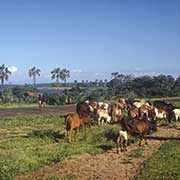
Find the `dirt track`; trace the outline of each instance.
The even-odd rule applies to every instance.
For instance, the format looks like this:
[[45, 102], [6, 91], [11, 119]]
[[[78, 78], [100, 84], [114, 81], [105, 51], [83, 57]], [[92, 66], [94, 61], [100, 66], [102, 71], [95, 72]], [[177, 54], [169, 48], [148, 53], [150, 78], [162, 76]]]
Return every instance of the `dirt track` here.
[[0, 111], [0, 117], [14, 116], [25, 115], [34, 115], [51, 114], [66, 114], [66, 113], [75, 111], [75, 106], [74, 104], [72, 105], [66, 105], [54, 107], [48, 107], [40, 108], [36, 107], [32, 108], [1, 108]]
[[97, 155], [92, 156], [87, 154], [77, 157], [72, 158], [61, 163], [57, 163], [50, 166], [47, 166], [28, 175], [23, 175], [16, 177], [16, 180], [46, 180], [51, 177], [62, 177], [60, 178], [75, 177], [72, 179], [81, 180], [133, 180], [143, 166], [144, 161], [151, 157], [158, 149], [161, 145], [163, 143], [167, 140], [176, 139], [180, 139], [180, 131], [176, 129], [172, 128], [163, 127], [159, 127], [157, 132], [152, 135], [151, 140], [148, 141], [149, 145], [141, 147], [142, 155], [138, 157], [133, 157], [132, 155], [133, 151], [135, 151], [140, 148], [136, 143], [128, 147], [128, 152], [124, 153], [117, 154], [115, 149], [107, 152], [103, 154]]

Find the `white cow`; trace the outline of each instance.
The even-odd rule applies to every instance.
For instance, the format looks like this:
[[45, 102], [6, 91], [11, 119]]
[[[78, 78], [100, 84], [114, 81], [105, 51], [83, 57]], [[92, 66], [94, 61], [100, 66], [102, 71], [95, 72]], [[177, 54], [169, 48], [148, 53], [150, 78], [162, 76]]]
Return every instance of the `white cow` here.
[[150, 104], [147, 102], [133, 102], [133, 105], [139, 109], [141, 106], [145, 105], [149, 107], [150, 107]]
[[177, 121], [180, 117], [180, 109], [174, 109], [173, 112], [175, 116], [175, 120]]
[[107, 111], [108, 111], [109, 105], [108, 103], [100, 102], [98, 102], [98, 107]]
[[155, 109], [155, 113], [156, 117], [154, 118], [162, 119], [166, 119], [167, 118], [167, 114], [166, 113], [164, 110], [158, 110], [156, 107]]
[[120, 130], [118, 134], [117, 143], [117, 153], [119, 153], [119, 146], [120, 144], [121, 152], [126, 151], [127, 151], [128, 136], [128, 135], [127, 131], [124, 131]]
[[99, 126], [104, 124], [104, 120], [105, 121], [109, 123], [111, 122], [111, 116], [109, 116], [108, 112], [106, 110], [99, 108], [98, 108], [96, 112], [98, 117], [98, 124]]

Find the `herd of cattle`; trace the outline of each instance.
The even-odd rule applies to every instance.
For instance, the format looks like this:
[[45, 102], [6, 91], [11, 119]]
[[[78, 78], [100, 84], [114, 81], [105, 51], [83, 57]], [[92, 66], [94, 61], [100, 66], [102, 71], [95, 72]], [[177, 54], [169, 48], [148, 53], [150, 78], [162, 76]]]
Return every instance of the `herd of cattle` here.
[[77, 142], [77, 134], [81, 125], [84, 127], [86, 125], [90, 126], [93, 122], [97, 122], [98, 126], [104, 125], [104, 122], [109, 123], [120, 123], [122, 128], [119, 132], [117, 140], [117, 149], [119, 153], [119, 145], [121, 145], [121, 151], [126, 150], [128, 140], [130, 135], [134, 133], [138, 134], [140, 138], [139, 145], [141, 145], [142, 138], [143, 140], [144, 138], [147, 145], [146, 136], [152, 132], [157, 130], [156, 123], [158, 119], [166, 119], [169, 123], [174, 119], [177, 121], [180, 116], [180, 109], [176, 108], [170, 103], [163, 101], [159, 101], [149, 102], [143, 99], [139, 100], [134, 100], [130, 101], [123, 98], [121, 98], [116, 102], [107, 103], [103, 102], [97, 102], [93, 100], [89, 100], [78, 102], [76, 106], [76, 112], [67, 114], [65, 117], [65, 122], [67, 134], [69, 138], [69, 142], [73, 141], [72, 140], [72, 135], [73, 129], [75, 132], [75, 139]]

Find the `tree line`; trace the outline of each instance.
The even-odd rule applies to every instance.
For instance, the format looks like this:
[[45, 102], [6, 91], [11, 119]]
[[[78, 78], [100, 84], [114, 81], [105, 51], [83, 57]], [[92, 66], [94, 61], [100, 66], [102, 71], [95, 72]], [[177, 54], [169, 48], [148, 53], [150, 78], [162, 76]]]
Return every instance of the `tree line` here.
[[180, 96], [180, 74], [179, 77], [175, 78], [171, 75], [167, 75], [161, 74], [157, 76], [152, 76], [146, 75], [138, 77], [136, 77], [130, 74], [129, 75], [121, 74], [117, 73], [119, 72], [114, 72], [110, 75], [112, 75], [112, 80], [108, 82], [108, 84], [107, 85], [112, 96], [125, 96], [130, 98], [145, 97], [165, 97]]
[[[170, 75], [164, 75], [152, 76], [146, 75], [137, 77], [130, 74], [126, 75], [118, 72], [114, 72], [110, 74], [112, 76], [110, 81], [106, 80], [97, 80], [93, 81], [83, 80], [80, 82], [75, 81], [67, 84], [71, 89], [67, 89], [54, 93], [46, 93], [47, 98], [50, 104], [54, 105], [65, 104], [67, 101], [67, 99], [71, 99], [71, 102], [75, 103], [81, 100], [87, 99], [89, 97], [102, 101], [107, 100], [117, 99], [118, 97], [122, 97], [131, 99], [138, 98], [171, 97], [180, 96], [180, 75], [176, 78]], [[1, 92], [2, 101], [7, 102], [26, 102], [30, 103], [32, 102], [36, 102], [36, 98], [31, 98], [26, 95], [26, 91], [33, 91], [38, 92], [35, 86], [31, 87], [27, 85], [23, 87], [15, 87], [12, 89], [8, 89], [7, 88], [3, 99], [3, 92]], [[70, 72], [66, 69], [55, 68], [51, 73], [51, 78], [56, 80], [56, 86], [60, 84], [60, 79], [66, 84], [66, 78], [70, 77]], [[0, 76], [1, 84], [8, 80], [11, 73], [5, 65], [1, 65], [0, 68]], [[34, 67], [28, 70], [29, 76], [33, 78], [33, 84], [36, 85], [36, 79], [40, 74], [41, 70]], [[51, 86], [55, 86], [52, 83]]]

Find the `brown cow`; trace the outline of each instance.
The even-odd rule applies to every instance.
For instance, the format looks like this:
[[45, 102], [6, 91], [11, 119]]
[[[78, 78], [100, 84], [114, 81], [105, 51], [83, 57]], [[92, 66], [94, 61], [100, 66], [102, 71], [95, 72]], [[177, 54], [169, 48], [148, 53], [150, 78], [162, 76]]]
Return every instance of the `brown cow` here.
[[135, 118], [139, 117], [139, 109], [137, 107], [133, 106], [128, 110], [128, 114], [130, 118]]
[[116, 121], [120, 121], [123, 117], [124, 116], [122, 110], [119, 106], [118, 103], [111, 103], [109, 107], [109, 115], [111, 116], [112, 120], [113, 121], [118, 122]]
[[78, 139], [77, 134], [79, 130], [81, 123], [80, 119], [77, 113], [69, 113], [65, 118], [66, 131], [69, 138], [69, 141], [71, 144], [72, 140], [71, 136], [72, 134], [73, 129], [75, 132], [75, 141], [79, 140]]
[[145, 144], [147, 144], [146, 134], [147, 135], [151, 133], [151, 131], [156, 131], [157, 129], [156, 124], [151, 123], [153, 122], [148, 121], [146, 117], [141, 118], [143, 119], [135, 118], [137, 119], [129, 119], [131, 120], [123, 119], [121, 122], [120, 120], [121, 124], [121, 125], [124, 131], [125, 130], [130, 134], [134, 134], [132, 133], [138, 134], [140, 138], [139, 145], [140, 146], [141, 146], [141, 142], [144, 138], [145, 141]]
[[120, 98], [118, 101], [118, 106], [119, 106], [121, 110], [123, 110], [127, 108], [127, 104], [125, 99], [124, 98]]
[[92, 116], [88, 115], [89, 116], [84, 116], [80, 117], [80, 126], [84, 127], [83, 128], [83, 134], [84, 132], [84, 128], [86, 125], [90, 127], [91, 127], [91, 125], [94, 119]]

